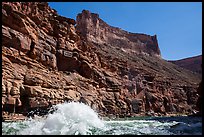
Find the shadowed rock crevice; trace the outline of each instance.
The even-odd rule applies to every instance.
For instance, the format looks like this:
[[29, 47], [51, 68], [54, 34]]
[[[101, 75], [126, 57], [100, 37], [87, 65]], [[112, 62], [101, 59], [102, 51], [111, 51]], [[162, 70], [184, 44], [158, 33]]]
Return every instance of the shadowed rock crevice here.
[[35, 46], [35, 42], [33, 41], [31, 41], [30, 49], [27, 53], [28, 57], [33, 58], [31, 59], [35, 59], [36, 58], [36, 54], [34, 50]]

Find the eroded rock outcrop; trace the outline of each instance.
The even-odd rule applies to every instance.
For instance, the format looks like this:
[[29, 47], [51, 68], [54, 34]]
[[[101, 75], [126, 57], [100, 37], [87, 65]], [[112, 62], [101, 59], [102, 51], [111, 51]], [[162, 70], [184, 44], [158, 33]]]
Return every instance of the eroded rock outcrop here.
[[124, 51], [128, 53], [140, 53], [148, 55], [161, 56], [160, 50], [158, 44], [156, 35], [152, 36], [144, 34], [132, 33], [123, 30], [119, 28], [113, 27], [110, 26], [101, 19], [100, 19], [98, 14], [92, 13], [91, 13], [87, 10], [83, 10], [81, 14], [78, 14], [77, 19], [77, 30], [82, 36], [88, 40], [98, 44], [105, 44], [113, 46], [119, 48]]
[[178, 67], [160, 58], [160, 52], [156, 37], [143, 34], [135, 34], [111, 27], [99, 18], [97, 14], [93, 14], [88, 11], [83, 11], [77, 18], [77, 30], [75, 20], [60, 16], [55, 10], [50, 8], [47, 2], [2, 2], [2, 113], [3, 119], [7, 119], [7, 116], [14, 113], [26, 116], [37, 114], [45, 114], [51, 105], [62, 103], [66, 101], [79, 101], [88, 104], [102, 116], [107, 116], [111, 115], [118, 116], [149, 115], [164, 115], [174, 113], [191, 113], [195, 108], [198, 97], [196, 89], [200, 81], [199, 76], [186, 70], [182, 70]]
[[[172, 113], [192, 113], [195, 108], [195, 104], [198, 98], [196, 88], [200, 80], [199, 75], [194, 74], [186, 70], [184, 70], [162, 59], [159, 48], [156, 36], [151, 36], [144, 34], [132, 33], [110, 26], [101, 19], [100, 19], [98, 14], [92, 13], [84, 9], [77, 17], [77, 24], [76, 28], [80, 36], [92, 45], [100, 62], [95, 67], [101, 69], [103, 73], [99, 77], [106, 77], [106, 91], [115, 94], [115, 102], [107, 103], [115, 106], [111, 113], [123, 115], [133, 115], [137, 114], [156, 115], [164, 115]], [[123, 105], [127, 106], [120, 109], [118, 107]], [[115, 79], [111, 82], [109, 79], [110, 77]], [[186, 80], [187, 77], [192, 80]], [[117, 103], [121, 101], [124, 103]]]

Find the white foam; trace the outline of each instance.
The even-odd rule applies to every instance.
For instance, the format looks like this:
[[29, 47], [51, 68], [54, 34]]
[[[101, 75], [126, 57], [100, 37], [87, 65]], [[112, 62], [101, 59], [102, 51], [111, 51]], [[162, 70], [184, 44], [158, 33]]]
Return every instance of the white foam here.
[[105, 131], [107, 132], [112, 131], [112, 134], [128, 134], [145, 135], [169, 135], [174, 133], [169, 132], [166, 128], [167, 128], [173, 125], [175, 125], [179, 122], [172, 121], [174, 122], [161, 122], [154, 120], [127, 120], [123, 121], [119, 120], [112, 120], [104, 122], [106, 123], [106, 127]]
[[100, 120], [96, 112], [88, 106], [82, 103], [76, 102], [72, 102], [68, 103], [65, 103], [56, 105], [56, 110], [53, 114], [49, 114], [46, 119], [35, 120], [33, 119], [29, 121], [25, 124], [29, 126], [25, 129], [19, 132], [18, 134], [29, 135], [65, 135], [82, 134], [80, 135], [92, 134], [90, 130], [93, 128], [103, 128], [104, 124], [102, 120]]
[[173, 121], [161, 121], [144, 119], [140, 119], [124, 120], [124, 119], [105, 121], [101, 120], [96, 112], [88, 106], [82, 103], [76, 102], [72, 102], [66, 103], [56, 105], [54, 113], [50, 114], [43, 118], [31, 119], [22, 122], [2, 123], [2, 134], [6, 134], [6, 135], [10, 134], [31, 135], [80, 135], [78, 134], [84, 135], [88, 135], [92, 134], [99, 135], [122, 135], [126, 134], [137, 135], [156, 135], [189, 134], [201, 134], [201, 130], [202, 124], [201, 122], [192, 123], [190, 124], [181, 122]]

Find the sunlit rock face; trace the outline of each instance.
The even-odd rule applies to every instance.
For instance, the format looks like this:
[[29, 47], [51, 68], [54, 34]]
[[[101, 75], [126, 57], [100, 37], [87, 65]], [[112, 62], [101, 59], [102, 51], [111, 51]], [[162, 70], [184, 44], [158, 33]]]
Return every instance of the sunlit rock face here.
[[135, 33], [131, 33], [120, 29], [115, 27], [110, 26], [101, 19], [100, 19], [98, 14], [92, 13], [91, 13], [87, 10], [83, 10], [81, 14], [78, 14], [77, 19], [77, 30], [89, 41], [91, 41], [98, 44], [106, 44], [120, 48], [127, 52], [138, 53], [143, 53], [147, 55], [161, 56], [160, 50], [158, 46], [157, 37], [156, 35], [152, 36], [144, 34]]
[[136, 34], [127, 32], [110, 26], [100, 19], [98, 15], [85, 10], [77, 16], [77, 21], [61, 16], [45, 2], [2, 2], [2, 109], [3, 119], [14, 118], [8, 116], [13, 113], [25, 115], [31, 115], [30, 111], [40, 110], [39, 115], [45, 114], [50, 106], [68, 101], [75, 101], [82, 102], [90, 106], [102, 116], [116, 116], [153, 115], [164, 115], [174, 113], [192, 113], [195, 108], [198, 97], [196, 90], [200, 81], [200, 77], [198, 75], [182, 69], [173, 64], [161, 59], [161, 56], [156, 36], [151, 36], [144, 34]]

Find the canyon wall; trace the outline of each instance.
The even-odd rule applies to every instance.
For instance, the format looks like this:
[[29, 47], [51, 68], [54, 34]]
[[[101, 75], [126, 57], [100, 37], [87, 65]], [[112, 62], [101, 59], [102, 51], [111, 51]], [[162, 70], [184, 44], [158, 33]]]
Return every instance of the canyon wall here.
[[85, 10], [79, 14], [76, 21], [72, 19], [61, 16], [45, 2], [2, 2], [2, 120], [8, 119], [10, 115], [14, 113], [26, 116], [32, 116], [36, 114], [42, 115], [47, 113], [48, 109], [55, 104], [72, 101], [77, 101], [82, 102], [90, 106], [102, 116], [118, 116], [122, 117], [126, 116], [143, 115], [162, 115], [182, 113], [191, 114], [196, 108], [196, 104], [198, 97], [197, 91], [198, 85], [201, 80], [199, 76], [188, 71], [180, 69], [179, 67], [162, 59], [161, 56], [156, 36], [151, 36], [143, 34], [136, 34], [127, 32], [110, 26], [100, 19], [97, 14], [93, 14]]
[[122, 29], [110, 26], [101, 19], [100, 19], [98, 14], [92, 13], [91, 13], [87, 10], [83, 10], [81, 14], [78, 14], [77, 19], [77, 31], [79, 31], [81, 35], [89, 41], [91, 41], [98, 44], [105, 44], [117, 47], [122, 49], [127, 52], [132, 53], [142, 53], [147, 55], [151, 55], [160, 57], [161, 55], [157, 40], [157, 36], [156, 35], [152, 36], [144, 34], [135, 33], [131, 33], [123, 30]]

